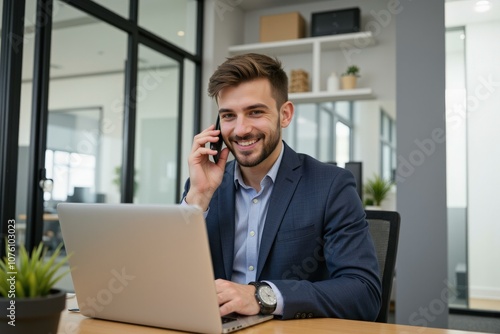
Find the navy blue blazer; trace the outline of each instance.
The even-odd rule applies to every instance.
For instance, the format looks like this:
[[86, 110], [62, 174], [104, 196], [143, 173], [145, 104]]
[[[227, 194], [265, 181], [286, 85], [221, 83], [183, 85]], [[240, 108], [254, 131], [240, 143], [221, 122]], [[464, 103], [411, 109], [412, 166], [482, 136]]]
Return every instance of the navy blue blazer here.
[[[298, 154], [284, 143], [284, 153], [271, 196], [260, 246], [256, 278], [273, 282], [283, 295], [284, 300], [283, 319], [319, 317], [334, 317], [350, 319], [375, 320], [379, 311], [381, 298], [381, 286], [378, 274], [378, 264], [361, 201], [355, 189], [355, 182], [351, 173], [334, 165], [323, 163], [305, 154]], [[227, 163], [222, 182], [212, 198], [206, 220], [215, 277], [231, 280], [234, 255], [235, 207], [234, 160]], [[185, 196], [189, 188], [189, 179], [185, 188]]]

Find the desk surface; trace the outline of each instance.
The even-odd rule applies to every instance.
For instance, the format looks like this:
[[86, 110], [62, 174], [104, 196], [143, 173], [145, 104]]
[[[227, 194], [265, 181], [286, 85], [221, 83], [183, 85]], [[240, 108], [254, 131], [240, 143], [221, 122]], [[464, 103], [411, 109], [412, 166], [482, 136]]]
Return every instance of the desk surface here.
[[[471, 332], [441, 329], [398, 325], [336, 319], [305, 319], [301, 320], [289, 320], [283, 321], [277, 320], [273, 320], [235, 332], [241, 334], [266, 334], [277, 333], [298, 334], [331, 333], [366, 334], [380, 333], [389, 334], [395, 333], [406, 334], [414, 333], [417, 334], [470, 334]], [[64, 311], [61, 316], [58, 334], [70, 334], [74, 333], [83, 334], [112, 334], [116, 333], [124, 334], [139, 333], [143, 334], [180, 333], [175, 331], [108, 321], [87, 318], [80, 314]], [[76, 306], [76, 300], [68, 300], [69, 307]]]
[[[51, 213], [44, 213], [43, 216], [43, 220], [46, 221], [57, 221], [59, 220], [58, 215], [59, 214]], [[27, 219], [27, 215], [25, 214], [19, 214], [19, 219], [21, 220], [25, 220]]]

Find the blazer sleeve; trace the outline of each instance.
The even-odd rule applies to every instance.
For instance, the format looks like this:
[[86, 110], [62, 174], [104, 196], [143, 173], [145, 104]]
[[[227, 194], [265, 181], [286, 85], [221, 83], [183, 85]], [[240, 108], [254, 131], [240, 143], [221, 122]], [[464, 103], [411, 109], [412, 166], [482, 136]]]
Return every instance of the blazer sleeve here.
[[[332, 317], [363, 320], [375, 320], [379, 312], [381, 299], [381, 286], [378, 273], [378, 263], [362, 204], [356, 191], [354, 178], [350, 173], [342, 169], [337, 169], [338, 173], [330, 182], [328, 192], [321, 194], [321, 188], [315, 192], [324, 199], [309, 195], [309, 210], [317, 210], [323, 218], [321, 232], [313, 236], [316, 240], [321, 238], [322, 247], [296, 258], [295, 262], [285, 265], [291, 269], [284, 276], [283, 265], [275, 275], [285, 279], [267, 279], [276, 285], [284, 299], [283, 319], [321, 317]], [[304, 250], [309, 246], [297, 244], [288, 248], [276, 241], [274, 248], [275, 253], [293, 253], [295, 248]], [[323, 277], [314, 277], [313, 269], [320, 273], [319, 267], [324, 266]], [[303, 202], [308, 200], [296, 194], [295, 198]], [[305, 276], [300, 275], [300, 269]], [[268, 272], [272, 274], [272, 267]]]

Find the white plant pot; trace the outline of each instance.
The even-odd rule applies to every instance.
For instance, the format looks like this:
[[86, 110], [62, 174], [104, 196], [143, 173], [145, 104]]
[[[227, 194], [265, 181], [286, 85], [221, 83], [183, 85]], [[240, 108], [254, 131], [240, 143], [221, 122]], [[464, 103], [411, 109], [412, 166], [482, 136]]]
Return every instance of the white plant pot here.
[[371, 205], [367, 205], [366, 207], [365, 205], [365, 210], [382, 210], [382, 207], [380, 206]]

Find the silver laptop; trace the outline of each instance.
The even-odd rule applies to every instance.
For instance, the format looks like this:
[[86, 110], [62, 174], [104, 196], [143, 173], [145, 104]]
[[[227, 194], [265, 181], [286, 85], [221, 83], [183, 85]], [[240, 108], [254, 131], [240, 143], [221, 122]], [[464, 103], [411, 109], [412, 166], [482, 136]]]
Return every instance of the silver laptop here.
[[213, 271], [205, 223], [202, 213], [195, 207], [176, 205], [102, 204], [60, 203], [57, 208], [66, 251], [72, 254], [69, 263], [73, 269], [71, 273], [80, 311], [85, 316], [103, 319], [193, 332], [212, 333], [226, 333], [269, 320], [273, 316], [235, 316], [225, 323], [221, 320], [216, 294]]

